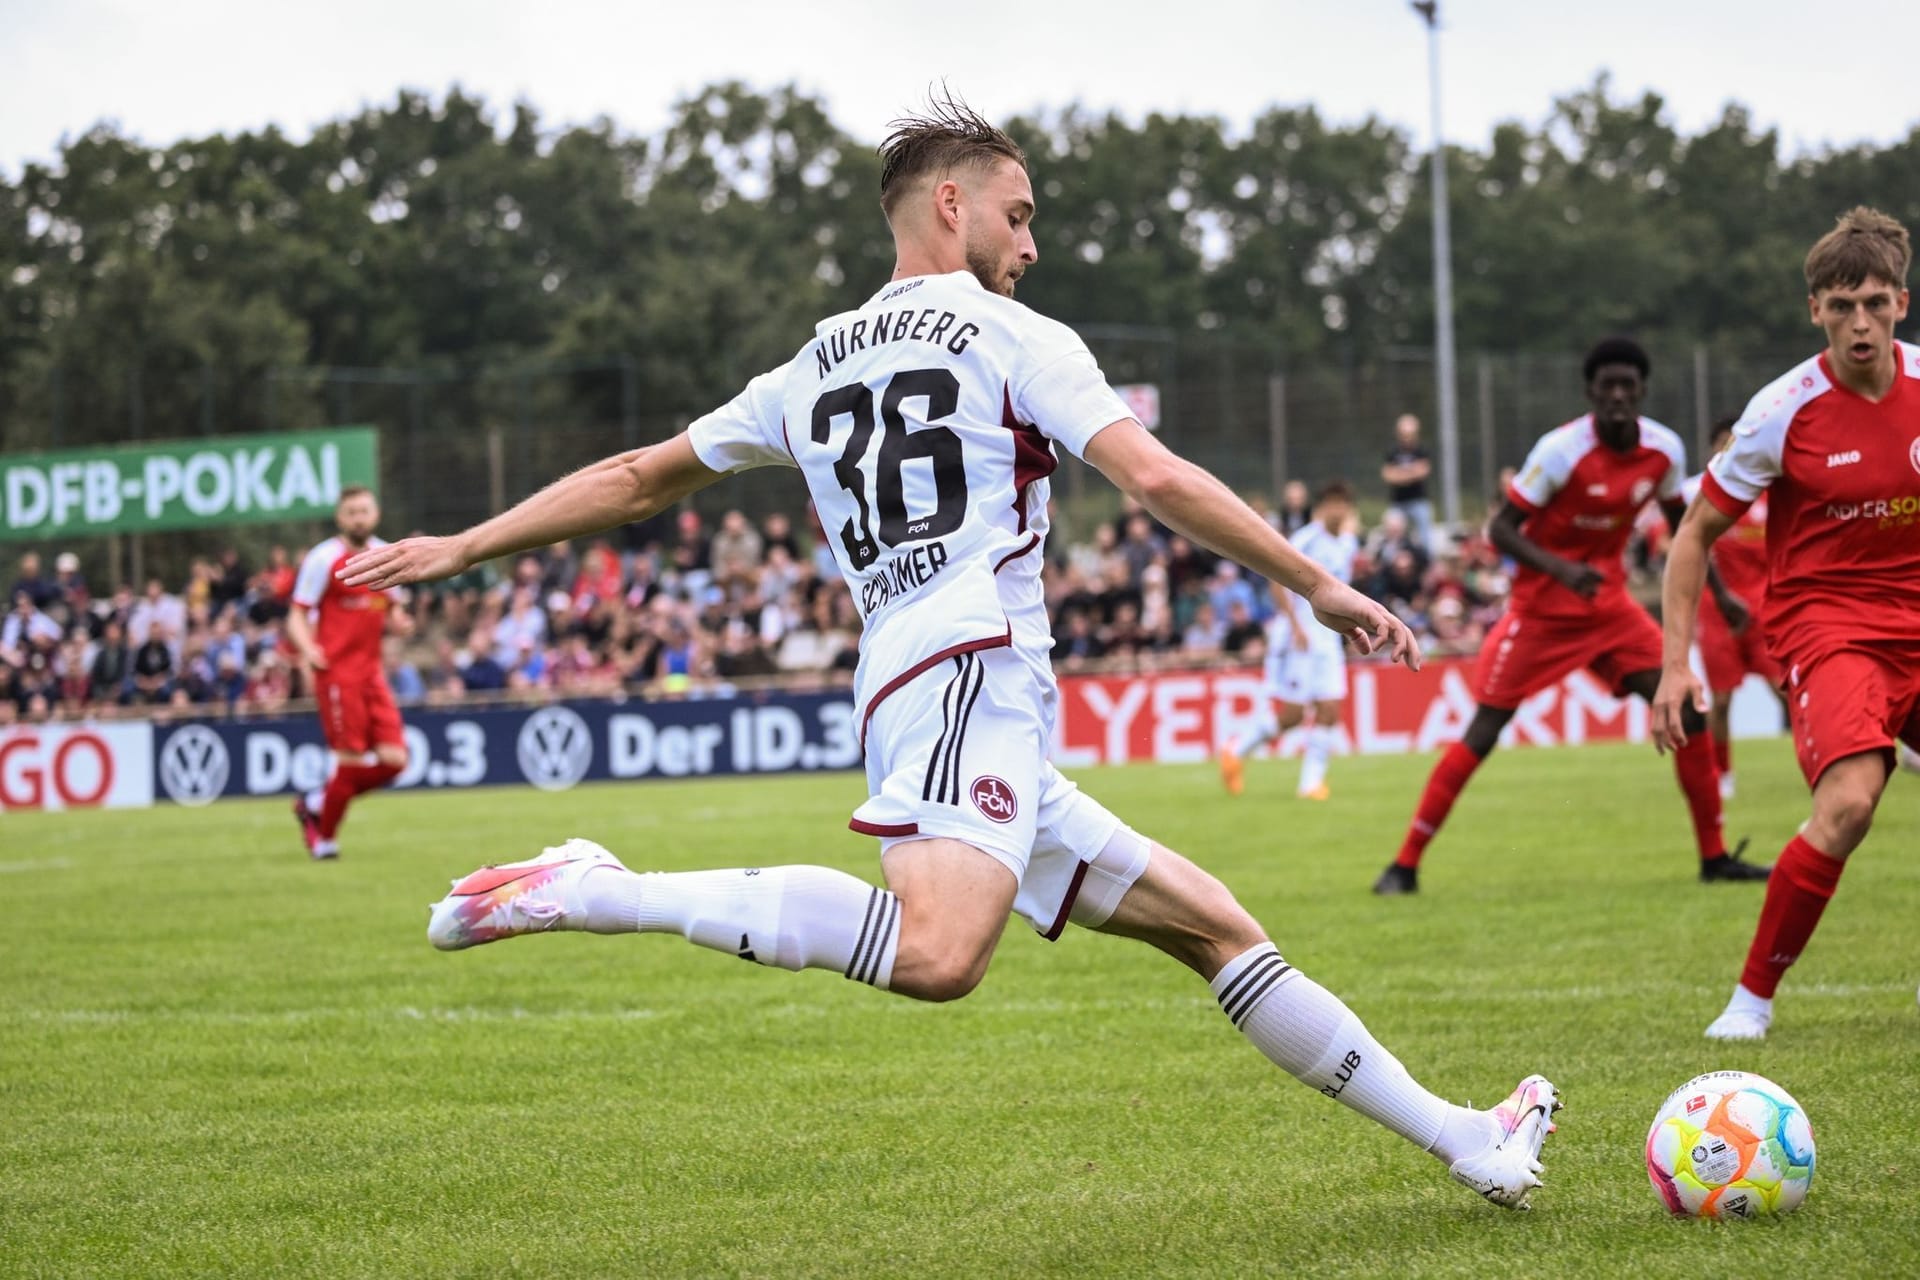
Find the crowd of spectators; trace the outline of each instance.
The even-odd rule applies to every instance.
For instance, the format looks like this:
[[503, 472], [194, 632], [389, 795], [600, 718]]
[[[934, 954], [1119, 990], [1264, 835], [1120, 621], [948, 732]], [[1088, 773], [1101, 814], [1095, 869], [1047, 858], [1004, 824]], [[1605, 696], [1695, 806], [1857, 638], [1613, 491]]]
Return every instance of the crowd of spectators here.
[[[735, 509], [713, 525], [686, 509], [636, 549], [603, 540], [557, 546], [417, 590], [401, 606], [409, 618], [386, 639], [388, 676], [402, 702], [440, 704], [514, 692], [672, 697], [765, 679], [819, 688], [849, 682], [858, 652], [858, 618], [816, 522], [803, 532], [782, 512], [754, 521]], [[171, 586], [158, 578], [96, 594], [71, 551], [56, 555], [49, 575], [36, 551], [21, 556], [0, 635], [0, 723], [63, 717], [273, 711], [306, 694], [307, 677], [283, 636], [300, 553], [276, 545], [257, 569], [234, 550], [192, 561], [184, 582]], [[1136, 506], [1111, 519], [1076, 528], [1057, 513], [1044, 580], [1061, 671], [1136, 669], [1259, 661], [1276, 604], [1269, 586], [1174, 534]], [[1511, 571], [1480, 533], [1421, 542], [1402, 511], [1390, 507], [1360, 537], [1355, 584], [1386, 602], [1416, 630], [1429, 654], [1471, 654], [1505, 602]], [[1288, 533], [1308, 519], [1309, 493], [1296, 481], [1267, 518]]]

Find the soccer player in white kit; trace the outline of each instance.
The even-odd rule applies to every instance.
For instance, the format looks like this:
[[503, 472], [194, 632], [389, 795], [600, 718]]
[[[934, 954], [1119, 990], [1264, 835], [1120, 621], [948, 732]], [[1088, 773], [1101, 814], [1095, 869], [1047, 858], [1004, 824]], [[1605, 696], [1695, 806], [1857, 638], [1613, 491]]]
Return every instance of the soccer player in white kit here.
[[732, 472], [767, 465], [799, 467], [865, 624], [855, 694], [870, 791], [850, 825], [880, 838], [885, 889], [819, 865], [636, 875], [600, 846], [575, 838], [530, 860], [474, 871], [431, 910], [429, 939], [448, 951], [537, 931], [664, 932], [771, 967], [823, 970], [930, 1002], [961, 998], [980, 982], [1010, 913], [1052, 939], [1069, 923], [1151, 943], [1201, 974], [1235, 1027], [1287, 1072], [1438, 1156], [1455, 1179], [1505, 1207], [1526, 1207], [1558, 1093], [1535, 1074], [1490, 1112], [1453, 1106], [1423, 1088], [1336, 997], [1291, 966], [1224, 886], [1190, 861], [1135, 832], [1057, 773], [1046, 758], [1057, 703], [1040, 572], [1055, 443], [1086, 459], [1170, 526], [1303, 595], [1319, 620], [1360, 647], [1417, 663], [1413, 637], [1387, 612], [1305, 559], [1209, 473], [1174, 456], [1131, 417], [1076, 334], [1012, 301], [1015, 283], [1035, 261], [1032, 187], [1018, 146], [965, 107], [947, 100], [924, 117], [899, 121], [884, 147], [881, 202], [897, 246], [895, 278], [858, 309], [826, 319], [790, 363], [754, 379], [737, 398], [665, 443], [604, 459], [460, 536], [406, 540], [356, 558], [341, 573], [348, 583], [388, 586], [450, 576], [486, 559], [644, 519]]
[[[1259, 737], [1245, 744], [1231, 738], [1223, 745], [1219, 761], [1223, 782], [1231, 795], [1244, 790], [1244, 758], [1302, 724], [1311, 708], [1314, 720], [1306, 735], [1296, 795], [1317, 801], [1329, 798], [1326, 775], [1348, 689], [1344, 643], [1340, 635], [1316, 623], [1306, 600], [1276, 583], [1273, 590], [1279, 609], [1268, 625], [1263, 690], [1263, 725]], [[1351, 490], [1340, 482], [1325, 486], [1316, 498], [1312, 520], [1291, 536], [1293, 547], [1343, 583], [1350, 583], [1360, 541], [1351, 526], [1354, 508]]]

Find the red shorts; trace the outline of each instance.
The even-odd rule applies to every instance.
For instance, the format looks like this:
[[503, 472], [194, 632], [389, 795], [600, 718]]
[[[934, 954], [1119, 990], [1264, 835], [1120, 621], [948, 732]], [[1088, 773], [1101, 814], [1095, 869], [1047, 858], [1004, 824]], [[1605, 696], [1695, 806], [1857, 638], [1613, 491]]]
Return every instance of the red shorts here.
[[1617, 697], [1626, 695], [1622, 680], [1638, 672], [1658, 672], [1662, 664], [1662, 634], [1645, 610], [1630, 604], [1615, 612], [1584, 619], [1541, 619], [1524, 617], [1509, 611], [1487, 635], [1473, 675], [1473, 690], [1477, 703], [1500, 710], [1513, 710], [1529, 697], [1583, 666], [1593, 672]]
[[1920, 751], [1920, 645], [1864, 645], [1825, 652], [1790, 664], [1787, 677], [1789, 710], [1798, 762], [1810, 786], [1816, 784], [1827, 767], [1841, 758], [1872, 751], [1891, 754], [1896, 737]]
[[1703, 600], [1698, 616], [1697, 639], [1708, 686], [1715, 693], [1731, 693], [1738, 688], [1748, 674], [1758, 675], [1774, 688], [1780, 687], [1782, 677], [1779, 665], [1766, 653], [1759, 626], [1755, 622], [1739, 633], [1733, 632], [1720, 612], [1709, 600]]
[[380, 745], [404, 746], [404, 731], [399, 711], [384, 677], [378, 674], [341, 680], [330, 679], [323, 672], [316, 677], [316, 689], [323, 732], [329, 747], [338, 754], [365, 754]]

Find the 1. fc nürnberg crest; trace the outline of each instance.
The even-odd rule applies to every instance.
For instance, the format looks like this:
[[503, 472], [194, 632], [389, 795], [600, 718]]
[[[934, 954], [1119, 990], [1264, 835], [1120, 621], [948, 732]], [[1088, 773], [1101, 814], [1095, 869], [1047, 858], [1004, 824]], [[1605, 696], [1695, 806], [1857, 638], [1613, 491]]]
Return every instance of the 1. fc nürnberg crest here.
[[523, 774], [534, 786], [546, 790], [566, 790], [582, 780], [591, 766], [593, 751], [592, 733], [586, 722], [578, 713], [564, 706], [549, 706], [536, 711], [527, 718], [518, 734], [516, 755]]
[[997, 777], [986, 775], [975, 780], [971, 788], [971, 797], [975, 805], [983, 815], [993, 822], [1003, 824], [1011, 821], [1017, 816], [1017, 802], [1009, 785]]

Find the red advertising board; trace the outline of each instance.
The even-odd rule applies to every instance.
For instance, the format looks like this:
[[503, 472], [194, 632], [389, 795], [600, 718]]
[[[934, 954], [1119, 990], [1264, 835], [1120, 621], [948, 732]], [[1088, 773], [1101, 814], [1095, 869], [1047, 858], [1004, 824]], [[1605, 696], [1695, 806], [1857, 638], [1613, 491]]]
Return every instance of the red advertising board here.
[[62, 809], [82, 807], [144, 807], [152, 804], [152, 727], [146, 723], [25, 725], [0, 729], [0, 812], [16, 809]]
[[[1154, 673], [1131, 676], [1065, 676], [1060, 679], [1062, 700], [1053, 758], [1065, 767], [1134, 761], [1190, 763], [1208, 760], [1228, 736], [1253, 737], [1264, 714], [1261, 675], [1256, 669]], [[1458, 739], [1476, 709], [1469, 683], [1472, 659], [1433, 659], [1418, 672], [1380, 662], [1350, 664], [1350, 687], [1338, 751], [1364, 753], [1429, 751]], [[1587, 672], [1577, 671], [1524, 703], [1502, 739], [1506, 745], [1556, 745], [1600, 741], [1645, 741], [1648, 735], [1648, 708], [1637, 699], [1617, 700]], [[1292, 741], [1283, 744], [1282, 753], [1298, 750]]]

